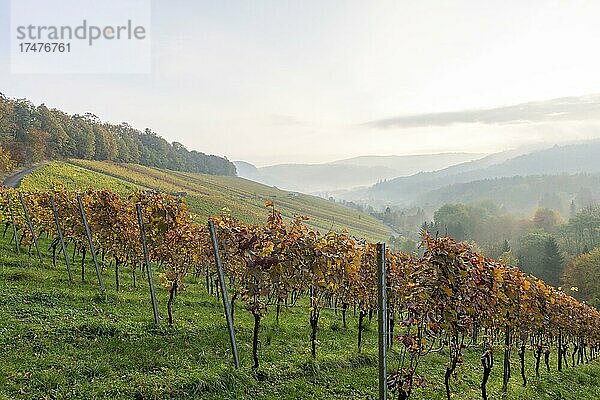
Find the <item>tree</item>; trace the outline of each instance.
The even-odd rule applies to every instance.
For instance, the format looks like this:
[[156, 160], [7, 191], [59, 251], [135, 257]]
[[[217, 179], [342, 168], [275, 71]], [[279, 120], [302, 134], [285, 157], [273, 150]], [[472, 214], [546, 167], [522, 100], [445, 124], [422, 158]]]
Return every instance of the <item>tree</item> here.
[[93, 130], [86, 119], [86, 118], [76, 115], [71, 118], [71, 122], [67, 130], [68, 133], [71, 139], [75, 144], [74, 157], [82, 159], [93, 159], [96, 151], [95, 144], [95, 136]]
[[170, 146], [168, 142], [150, 129], [146, 129], [143, 134], [140, 135], [140, 140], [142, 145], [141, 154], [141, 165], [151, 165], [160, 168], [168, 168], [168, 161], [167, 157], [169, 148]]
[[546, 208], [538, 208], [535, 213], [533, 218], [534, 228], [541, 229], [549, 233], [554, 231], [556, 226], [561, 222], [560, 216], [553, 210]]
[[512, 250], [511, 249], [511, 248], [508, 240], [506, 239], [504, 239], [502, 247], [502, 253], [506, 253]]
[[557, 243], [554, 237], [550, 236], [545, 243], [544, 264], [544, 273], [539, 277], [548, 283], [558, 287], [559, 282], [563, 269], [563, 258], [561, 254]]
[[27, 138], [28, 149], [27, 153], [29, 158], [28, 161], [35, 163], [39, 162], [45, 159], [45, 153], [48, 143], [48, 134], [45, 132], [37, 128], [31, 128], [27, 134]]
[[502, 253], [502, 238], [514, 238], [523, 228], [515, 218], [492, 202], [487, 201], [476, 204], [447, 204], [439, 208], [434, 214], [434, 226], [431, 232], [439, 232], [441, 236], [447, 234], [459, 241], [468, 240], [475, 240], [481, 246], [486, 249], [488, 254], [497, 257]]
[[26, 143], [28, 132], [30, 131], [33, 119], [33, 105], [29, 102], [25, 100], [16, 100], [13, 105], [13, 113], [14, 117], [15, 129], [14, 140], [21, 142]]
[[421, 224], [420, 230], [423, 231], [428, 232], [435, 235], [436, 234], [435, 229], [435, 225], [433, 222], [429, 222], [425, 221]]
[[539, 277], [543, 275], [545, 270], [544, 266], [546, 259], [546, 244], [550, 236], [550, 235], [542, 230], [534, 230], [523, 236], [519, 241], [519, 246], [517, 252], [517, 257], [519, 261], [519, 267], [524, 271]]
[[36, 125], [41, 131], [45, 132], [48, 136], [47, 148], [45, 152], [46, 157], [51, 158], [51, 159], [57, 157], [64, 156], [68, 146], [69, 137], [61, 125], [60, 122], [46, 106], [42, 104], [37, 109], [35, 115]]
[[95, 160], [104, 160], [113, 161], [117, 158], [118, 152], [117, 144], [115, 136], [110, 133], [104, 126], [97, 124], [92, 124], [93, 128], [95, 143]]
[[577, 287], [578, 291], [573, 294], [580, 299], [588, 302], [595, 307], [600, 307], [600, 280], [597, 279], [600, 274], [600, 248], [594, 248], [589, 253], [580, 255], [569, 262], [563, 274], [562, 279], [566, 287]]
[[117, 137], [117, 157], [116, 161], [120, 162], [133, 163], [139, 164], [141, 161], [141, 155], [140, 151], [141, 145], [139, 134], [135, 129], [126, 123], [123, 123], [119, 125], [108, 125], [108, 130]]
[[403, 236], [390, 237], [388, 241], [391, 248], [396, 251], [400, 251], [404, 253], [411, 254], [416, 253], [418, 250], [417, 242], [409, 237]]
[[574, 198], [573, 200], [572, 198], [570, 205], [569, 214], [569, 218], [573, 218], [575, 216], [577, 212], [577, 209]]
[[470, 217], [466, 206], [462, 204], [447, 204], [438, 209], [434, 214], [434, 222], [437, 230], [439, 230], [441, 235], [445, 236], [446, 235], [451, 237], [458, 241], [462, 241], [469, 238], [468, 231], [468, 226], [470, 221]]
[[519, 265], [519, 260], [515, 256], [512, 251], [513, 250], [508, 250], [510, 251], [505, 252], [500, 255], [499, 259], [503, 260], [506, 265], [514, 266]]
[[9, 141], [14, 140], [15, 128], [16, 128], [14, 116], [13, 103], [5, 97], [0, 93], [0, 144], [4, 144]]
[[[71, 135], [70, 136], [69, 130], [73, 122], [71, 116], [57, 109], [51, 109], [50, 112], [52, 120], [58, 125], [58, 130], [64, 132], [65, 138], [63, 139], [60, 131], [53, 139], [51, 136], [50, 141], [54, 141], [54, 146], [59, 156], [66, 158], [71, 158], [75, 157], [77, 143]], [[49, 157], [55, 156], [50, 151]]]
[[587, 206], [570, 218], [567, 224], [560, 227], [558, 231], [561, 245], [567, 253], [575, 256], [581, 254], [585, 248], [590, 249], [600, 246], [600, 207], [596, 206]]
[[10, 154], [0, 146], [0, 172], [10, 172], [15, 166], [15, 162], [11, 158]]
[[520, 242], [520, 247], [517, 254], [520, 268], [524, 271], [530, 273], [552, 285], [558, 286], [563, 267], [563, 258], [555, 238], [551, 235], [541, 230], [530, 232], [523, 237]]
[[14, 144], [11, 144], [7, 147], [18, 164], [24, 164], [38, 161], [40, 147], [41, 131], [37, 130], [34, 131], [33, 119], [34, 107], [29, 101], [23, 100], [18, 100], [13, 104], [14, 121], [15, 123]]

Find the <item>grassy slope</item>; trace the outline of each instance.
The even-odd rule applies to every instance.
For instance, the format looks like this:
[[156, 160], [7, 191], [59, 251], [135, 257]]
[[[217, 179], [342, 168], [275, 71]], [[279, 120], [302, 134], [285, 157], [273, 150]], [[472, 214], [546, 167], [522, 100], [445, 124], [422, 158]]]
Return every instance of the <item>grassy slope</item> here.
[[231, 209], [233, 215], [249, 223], [265, 222], [268, 212], [264, 205], [265, 201], [270, 200], [287, 216], [291, 217], [294, 213], [309, 216], [311, 225], [323, 231], [331, 229], [340, 231], [345, 229], [355, 235], [373, 241], [387, 240], [390, 235], [389, 229], [371, 216], [316, 197], [301, 194], [293, 195], [288, 192], [237, 177], [226, 177], [167, 171], [130, 164], [118, 164], [94, 161], [73, 160], [69, 163], [54, 162], [37, 170], [22, 181], [21, 186], [24, 190], [46, 189], [59, 181], [72, 188], [84, 188], [88, 186], [99, 188], [109, 188], [123, 195], [128, 195], [138, 187], [153, 188], [170, 192], [188, 192], [187, 200], [192, 212], [197, 214], [199, 220], [204, 221], [211, 215], [218, 215], [223, 208]]
[[[250, 370], [252, 317], [239, 306], [236, 312], [236, 326], [243, 369], [239, 371], [232, 370], [225, 322], [220, 303], [206, 292], [202, 279], [189, 278], [187, 291], [179, 295], [174, 308], [175, 327], [153, 327], [146, 283], [138, 273], [138, 287], [133, 289], [129, 269], [121, 272], [121, 292], [114, 291], [114, 270], [103, 271], [108, 295], [101, 295], [95, 283], [93, 267], [87, 265], [85, 282], [68, 283], [62, 262], [55, 268], [40, 265], [25, 256], [15, 256], [6, 239], [0, 239], [0, 341], [0, 398], [72, 398], [153, 399], [176, 398], [227, 399], [289, 399], [300, 398], [323, 399], [374, 399], [376, 395], [376, 322], [367, 327], [363, 354], [356, 352], [357, 320], [350, 316], [347, 330], [341, 327], [341, 316], [326, 310], [321, 315], [317, 361], [310, 358], [308, 312], [306, 305], [284, 311], [278, 325], [271, 309], [261, 326], [260, 345], [261, 368], [257, 371]], [[72, 187], [87, 186], [108, 187], [124, 195], [139, 186], [189, 191], [191, 207], [201, 216], [219, 211], [219, 207], [226, 206], [249, 219], [262, 217], [261, 198], [254, 203], [247, 198], [256, 187], [266, 191], [282, 197], [278, 203], [300, 208], [283, 192], [237, 179], [182, 174], [166, 178], [163, 172], [136, 166], [117, 166], [94, 162], [94, 168], [103, 168], [113, 175], [127, 177], [122, 179], [61, 163], [53, 163], [23, 181], [24, 189], [47, 187], [59, 180]], [[597, 363], [568, 369], [563, 374], [543, 371], [540, 379], [533, 378], [533, 356], [529, 351], [527, 361], [528, 388], [520, 387], [516, 353], [513, 359], [513, 377], [507, 399], [600, 399], [600, 367]], [[454, 399], [478, 399], [481, 370], [477, 350], [469, 350], [459, 372], [459, 381], [452, 381]], [[443, 399], [443, 374], [447, 353], [429, 355], [420, 365], [420, 374], [427, 376], [428, 386], [414, 392], [414, 399]], [[488, 387], [491, 399], [500, 399], [502, 352], [497, 349], [497, 359]], [[159, 288], [159, 305], [162, 316], [166, 314], [166, 292]], [[210, 206], [206, 199], [218, 198], [219, 205]], [[390, 364], [392, 368], [398, 360], [392, 354]], [[233, 184], [221, 187], [229, 179]]]
[[[238, 306], [235, 319], [242, 365], [240, 372], [232, 369], [225, 321], [220, 304], [215, 297], [206, 293], [203, 280], [188, 279], [187, 290], [179, 295], [174, 306], [175, 326], [154, 327], [146, 281], [138, 277], [138, 288], [133, 288], [129, 270], [122, 271], [120, 292], [115, 292], [114, 271], [105, 270], [103, 276], [107, 289], [107, 295], [101, 295], [96, 285], [93, 267], [87, 266], [85, 284], [77, 277], [74, 283], [67, 283], [63, 262], [54, 268], [48, 260], [43, 266], [33, 259], [14, 255], [7, 239], [0, 239], [0, 399], [64, 398], [157, 399], [176, 398], [219, 399], [376, 399], [376, 320], [366, 328], [364, 352], [358, 355], [356, 348], [357, 321], [350, 313], [348, 329], [341, 328], [341, 317], [328, 310], [323, 311], [320, 323], [318, 351], [316, 362], [310, 358], [308, 313], [307, 306], [284, 310], [278, 326], [271, 309], [261, 326], [260, 341], [261, 368], [257, 371], [250, 370], [252, 322], [250, 314]], [[590, 400], [600, 398], [600, 367], [598, 363], [571, 368], [562, 373], [542, 371], [541, 378], [533, 378], [533, 355], [527, 352], [527, 372], [530, 382], [527, 388], [520, 387], [516, 353], [513, 359], [513, 374], [507, 399], [555, 399]], [[459, 381], [452, 381], [454, 399], [480, 399], [478, 387], [481, 374], [478, 352], [470, 349], [459, 369]], [[414, 391], [414, 399], [443, 399], [443, 373], [447, 353], [429, 355], [421, 364], [420, 373], [427, 377], [428, 387]], [[488, 387], [491, 399], [500, 399], [502, 361], [501, 350], [497, 349], [497, 358]], [[166, 313], [166, 291], [159, 289], [159, 306], [162, 316]], [[397, 358], [392, 354], [390, 364], [395, 366]], [[44, 239], [42, 248], [47, 248], [48, 241]]]

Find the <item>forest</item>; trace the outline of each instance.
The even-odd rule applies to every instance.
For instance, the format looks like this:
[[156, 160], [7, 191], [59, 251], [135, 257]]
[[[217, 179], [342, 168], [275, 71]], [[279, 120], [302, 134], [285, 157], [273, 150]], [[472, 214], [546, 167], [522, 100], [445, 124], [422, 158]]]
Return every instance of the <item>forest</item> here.
[[178, 171], [220, 175], [236, 176], [235, 165], [225, 158], [187, 149], [183, 144], [176, 142], [170, 143], [149, 128], [139, 130], [124, 122], [116, 124], [101, 121], [98, 117], [90, 113], [70, 115], [60, 110], [42, 104], [38, 106], [27, 100], [21, 99], [12, 99], [0, 94], [0, 171], [9, 172], [17, 168], [49, 160], [73, 158], [91, 160], [123, 162]]

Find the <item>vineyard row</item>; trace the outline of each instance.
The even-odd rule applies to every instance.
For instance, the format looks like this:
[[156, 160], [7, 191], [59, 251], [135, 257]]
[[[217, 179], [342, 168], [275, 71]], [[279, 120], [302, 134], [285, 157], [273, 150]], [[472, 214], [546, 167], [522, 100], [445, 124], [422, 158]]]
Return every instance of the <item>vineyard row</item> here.
[[[482, 349], [482, 399], [487, 399], [486, 384], [493, 365], [495, 348], [502, 343], [504, 353], [503, 390], [507, 391], [511, 352], [517, 348], [521, 367], [521, 376], [525, 385], [524, 359], [527, 348], [534, 350], [537, 372], [543, 355], [547, 369], [550, 351], [556, 351], [559, 371], [566, 366], [596, 359], [600, 348], [600, 312], [562, 291], [499, 260], [488, 259], [467, 245], [445, 237], [433, 237], [422, 231], [421, 256], [386, 251], [387, 308], [389, 345], [397, 344], [400, 364], [388, 377], [388, 386], [399, 399], [406, 399], [425, 381], [417, 372], [421, 358], [432, 352], [443, 351], [449, 355], [444, 378], [446, 394], [450, 399], [450, 380], [463, 358], [464, 348], [477, 345]], [[312, 355], [316, 356], [319, 318], [322, 310], [331, 306], [341, 310], [344, 326], [348, 309], [358, 312], [358, 348], [360, 352], [365, 319], [377, 312], [377, 246], [342, 232], [321, 233], [307, 227], [305, 217], [297, 216], [286, 220], [269, 201], [269, 217], [264, 225], [247, 225], [226, 213], [212, 218], [233, 307], [239, 302], [254, 317], [253, 368], [259, 367], [258, 342], [261, 321], [270, 308], [276, 308], [277, 318], [282, 307], [295, 305], [301, 296], [306, 296], [310, 322]], [[37, 237], [45, 233], [54, 239], [51, 246], [55, 258], [63, 252], [68, 266], [67, 246], [72, 245], [74, 252], [100, 254], [113, 260], [118, 287], [119, 268], [130, 267], [133, 273], [142, 266], [158, 265], [161, 285], [169, 291], [168, 313], [171, 324], [173, 298], [185, 288], [185, 278], [189, 273], [206, 274], [207, 283], [216, 274], [214, 253], [208, 228], [194, 222], [183, 199], [154, 191], [139, 191], [126, 200], [107, 190], [89, 190], [78, 195], [60, 188], [44, 192], [20, 193], [4, 186], [1, 190], [0, 217], [8, 230], [12, 226], [16, 248], [38, 246]], [[139, 242], [143, 234], [147, 253]], [[104, 289], [99, 271], [100, 286]]]

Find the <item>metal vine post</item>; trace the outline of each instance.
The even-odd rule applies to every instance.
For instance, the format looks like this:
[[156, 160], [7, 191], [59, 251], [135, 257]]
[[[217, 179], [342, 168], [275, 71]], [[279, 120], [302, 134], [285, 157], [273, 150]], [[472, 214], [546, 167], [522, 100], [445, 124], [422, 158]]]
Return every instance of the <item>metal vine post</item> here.
[[100, 287], [102, 291], [105, 291], [105, 287], [102, 278], [100, 267], [98, 263], [97, 256], [93, 242], [92, 234], [88, 222], [80, 194], [79, 196], [78, 194], [77, 199], [79, 206], [82, 219], [85, 227], [86, 233], [88, 240], [90, 249], [95, 266]]
[[235, 368], [240, 369], [240, 364], [236, 341], [235, 332], [231, 312], [231, 308], [227, 291], [223, 267], [219, 252], [218, 241], [213, 220], [209, 220], [208, 225], [217, 268], [219, 277], [219, 281], [221, 290], [224, 309], [227, 321], [232, 349], [232, 353], [234, 360]]
[[145, 261], [147, 274], [149, 285], [154, 318], [155, 323], [158, 325], [160, 321], [154, 285], [147, 244], [142, 213], [141, 206], [140, 204], [136, 204], [136, 210], [140, 231], [140, 237], [143, 248], [144, 257]]

